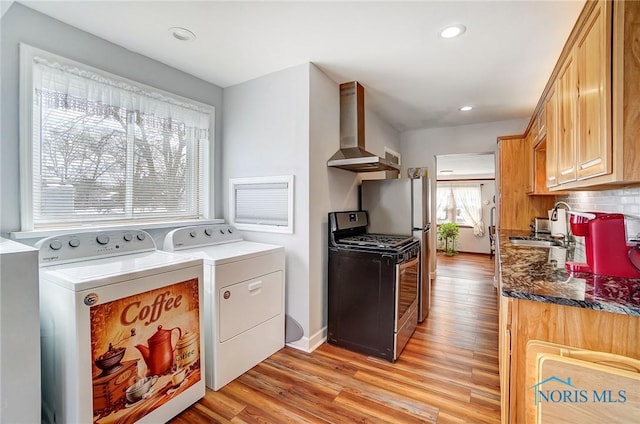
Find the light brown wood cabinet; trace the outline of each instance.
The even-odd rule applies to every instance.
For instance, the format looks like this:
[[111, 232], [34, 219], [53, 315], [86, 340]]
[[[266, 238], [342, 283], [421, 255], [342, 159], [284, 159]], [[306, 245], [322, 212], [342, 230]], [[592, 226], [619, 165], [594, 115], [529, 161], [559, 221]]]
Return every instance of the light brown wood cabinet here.
[[532, 154], [534, 150], [531, 146], [533, 140], [527, 138], [523, 135], [516, 136], [504, 136], [498, 138], [498, 151], [497, 186], [498, 200], [497, 204], [498, 212], [498, 229], [522, 230], [530, 230], [531, 218], [539, 216], [547, 216], [547, 211], [554, 206], [554, 196], [531, 196], [529, 187], [532, 182]]
[[525, 164], [526, 171], [528, 175], [527, 188], [527, 193], [532, 195], [535, 191], [535, 157], [534, 148], [535, 150], [536, 139], [534, 131], [529, 131], [529, 132], [525, 139], [528, 157]]
[[619, 186], [640, 185], [640, 150], [637, 145], [640, 134], [640, 55], [637, 48], [637, 41], [640, 37], [640, 2], [599, 0], [587, 2], [569, 38], [539, 102], [531, 122], [538, 121], [539, 129], [541, 112], [546, 112], [546, 185], [551, 191], [579, 189], [611, 189]]
[[546, 136], [546, 108], [544, 107], [542, 108], [541, 108], [537, 115], [536, 120], [537, 134], [536, 139], [538, 142], [545, 138]]
[[[527, 423], [538, 424], [580, 422], [588, 423], [619, 422], [629, 423], [636, 422], [640, 416], [640, 399], [634, 395], [640, 385], [640, 360], [614, 354], [535, 340], [527, 342], [526, 361], [526, 398], [525, 403]], [[550, 397], [546, 400], [540, 396], [551, 391], [553, 397], [557, 392], [558, 383], [564, 382], [563, 378], [571, 380], [571, 385], [577, 388], [578, 396], [564, 398]], [[617, 397], [621, 392], [625, 393], [623, 402]]]
[[640, 360], [640, 340], [637, 336], [640, 332], [640, 317], [522, 299], [501, 297], [500, 302], [500, 331], [499, 364], [501, 387], [502, 423], [519, 424], [526, 423], [527, 388], [526, 373], [526, 355], [528, 342], [532, 340], [562, 344], [580, 349], [588, 349], [615, 354]]
[[557, 156], [557, 173], [558, 183], [562, 184], [576, 180], [576, 113], [578, 97], [577, 82], [577, 65], [574, 51], [566, 59], [559, 73], [557, 82], [558, 98], [558, 133]]
[[545, 156], [546, 162], [545, 166], [546, 182], [546, 188], [554, 187], [558, 185], [557, 168], [558, 170], [557, 161], [558, 138], [557, 97], [555, 88], [555, 84], [551, 89], [545, 102], [546, 116], [546, 128], [547, 126], [546, 137]]
[[611, 123], [611, 47], [611, 4], [600, 1], [589, 15], [577, 41], [576, 48], [577, 63], [578, 117], [578, 122], [576, 142], [577, 164], [577, 178], [581, 179], [611, 173], [612, 152]]
[[511, 411], [515, 411], [515, 405], [512, 405], [511, 401], [515, 401], [516, 397], [511, 398], [510, 393], [511, 389], [510, 385], [511, 379], [511, 325], [512, 319], [511, 315], [512, 299], [498, 294], [499, 316], [499, 368], [502, 423], [509, 423]]
[[547, 185], [547, 159], [548, 155], [547, 153], [549, 138], [548, 135], [535, 145], [533, 151], [534, 183], [534, 190], [532, 194], [537, 195], [554, 195], [564, 194], [564, 192], [560, 192], [550, 191]]

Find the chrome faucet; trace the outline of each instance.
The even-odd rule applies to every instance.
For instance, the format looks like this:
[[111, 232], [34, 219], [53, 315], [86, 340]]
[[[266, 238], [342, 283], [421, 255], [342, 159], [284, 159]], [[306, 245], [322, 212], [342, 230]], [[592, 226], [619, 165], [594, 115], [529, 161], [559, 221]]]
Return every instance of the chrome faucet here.
[[[562, 205], [567, 211], [571, 211], [571, 207], [567, 203], [563, 201], [559, 201], [554, 204], [550, 218], [551, 221], [558, 221], [558, 210]], [[568, 247], [576, 241], [571, 233], [571, 231], [569, 226], [567, 222], [567, 228], [565, 233], [562, 233], [562, 243], [564, 247]]]
[[558, 215], [557, 211], [560, 206], [564, 206], [566, 210], [570, 211], [572, 209], [571, 208], [566, 202], [562, 201], [557, 201], [559, 202], [556, 202], [552, 210], [552, 214], [551, 215], [550, 220], [555, 221], [559, 220], [558, 219]]

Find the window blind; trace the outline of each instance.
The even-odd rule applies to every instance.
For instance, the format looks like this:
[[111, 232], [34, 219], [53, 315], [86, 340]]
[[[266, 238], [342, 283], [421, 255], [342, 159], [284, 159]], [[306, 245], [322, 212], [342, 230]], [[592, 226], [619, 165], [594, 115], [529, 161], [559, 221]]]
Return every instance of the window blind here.
[[235, 222], [240, 223], [265, 225], [288, 226], [288, 183], [268, 183], [266, 184], [240, 184], [235, 186], [236, 211]]
[[276, 176], [233, 178], [229, 179], [229, 191], [230, 195], [229, 208], [230, 221], [240, 229], [244, 230], [286, 233], [293, 233], [293, 175], [288, 176]]
[[118, 221], [188, 219], [198, 219], [204, 216], [207, 156], [212, 109], [146, 86], [101, 72], [50, 54], [34, 54], [31, 62], [32, 70], [31, 192], [32, 230], [57, 226]]

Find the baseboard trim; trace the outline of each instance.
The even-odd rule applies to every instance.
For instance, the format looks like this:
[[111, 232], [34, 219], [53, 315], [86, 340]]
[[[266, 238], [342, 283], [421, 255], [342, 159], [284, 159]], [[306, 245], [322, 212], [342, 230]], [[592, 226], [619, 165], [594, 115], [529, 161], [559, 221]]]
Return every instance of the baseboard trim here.
[[327, 327], [324, 327], [310, 337], [302, 337], [301, 339], [285, 344], [289, 347], [309, 353], [313, 352], [316, 349], [321, 345], [326, 342], [327, 338]]

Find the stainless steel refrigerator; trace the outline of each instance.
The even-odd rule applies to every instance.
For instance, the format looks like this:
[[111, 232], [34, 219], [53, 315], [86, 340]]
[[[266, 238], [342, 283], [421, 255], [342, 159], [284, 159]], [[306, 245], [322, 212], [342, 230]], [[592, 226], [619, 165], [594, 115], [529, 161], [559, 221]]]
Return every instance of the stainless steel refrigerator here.
[[431, 292], [430, 275], [430, 255], [429, 242], [430, 220], [430, 179], [424, 178], [408, 179], [366, 180], [362, 182], [360, 202], [361, 209], [367, 211], [369, 215], [369, 233], [412, 235], [420, 240], [421, 244], [418, 321], [422, 322], [429, 314]]

